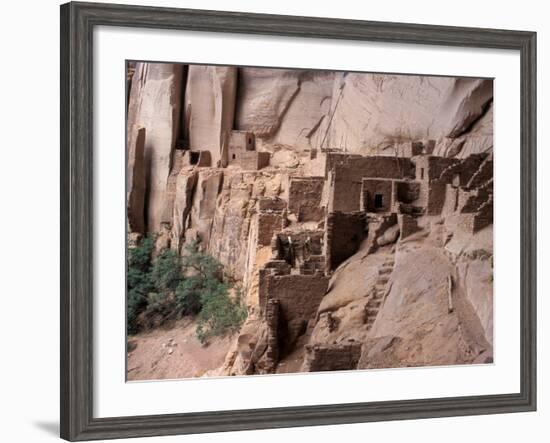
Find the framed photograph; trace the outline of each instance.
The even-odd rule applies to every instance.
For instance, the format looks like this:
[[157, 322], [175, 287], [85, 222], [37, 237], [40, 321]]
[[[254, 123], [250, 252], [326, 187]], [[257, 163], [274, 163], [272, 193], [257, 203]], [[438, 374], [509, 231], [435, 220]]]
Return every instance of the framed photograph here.
[[69, 441], [530, 411], [536, 410], [536, 36], [533, 32], [68, 2], [61, 7], [61, 435]]

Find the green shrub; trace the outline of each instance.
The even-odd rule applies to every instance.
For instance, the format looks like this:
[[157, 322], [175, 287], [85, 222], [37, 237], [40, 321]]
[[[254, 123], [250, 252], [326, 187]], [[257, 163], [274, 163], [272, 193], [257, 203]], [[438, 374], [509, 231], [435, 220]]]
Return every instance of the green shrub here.
[[129, 335], [139, 331], [138, 316], [143, 312], [146, 318], [160, 318], [161, 322], [184, 314], [197, 316], [197, 338], [204, 344], [210, 337], [220, 335], [238, 328], [246, 318], [246, 309], [241, 303], [240, 291], [236, 289], [236, 299], [231, 298], [230, 293], [231, 286], [224, 281], [223, 266], [214, 258], [200, 251], [197, 241], [187, 246], [182, 258], [173, 250], [163, 250], [153, 262], [151, 256], [155, 239], [145, 238], [136, 247], [129, 250], [127, 277], [127, 328]]
[[198, 247], [199, 242], [195, 241], [185, 247], [186, 251], [182, 259], [182, 263], [187, 272], [192, 275], [198, 275], [207, 280], [219, 280], [223, 279], [223, 265], [211, 256], [201, 252]]
[[196, 275], [194, 276], [190, 276], [181, 281], [176, 289], [175, 296], [177, 308], [184, 314], [197, 314], [200, 310], [202, 306], [201, 295], [204, 289], [204, 279], [200, 276]]
[[149, 272], [151, 264], [151, 255], [154, 245], [154, 238], [149, 237], [145, 237], [140, 241], [136, 247], [129, 249], [128, 253], [128, 257], [129, 267], [139, 270], [143, 272]]
[[159, 291], [165, 294], [170, 291], [174, 291], [178, 285], [182, 277], [182, 267], [180, 258], [176, 252], [172, 250], [164, 249], [156, 259], [153, 264], [150, 276], [152, 283]]
[[129, 289], [127, 292], [127, 334], [134, 334], [138, 332], [137, 317], [139, 312], [143, 310], [147, 303], [147, 299], [143, 294], [138, 291], [134, 289]]
[[237, 291], [237, 297], [235, 301], [231, 299], [229, 292], [230, 286], [223, 281], [223, 266], [214, 258], [199, 251], [197, 241], [186, 248], [186, 253], [182, 259], [183, 265], [187, 272], [187, 276], [178, 286], [176, 290], [176, 304], [186, 313], [198, 313], [197, 319], [198, 323], [196, 333], [199, 340], [204, 344], [210, 337], [222, 335], [239, 327], [246, 318], [246, 309], [241, 304], [240, 291]]
[[241, 303], [240, 291], [237, 291], [237, 296], [234, 301], [229, 295], [229, 288], [224, 283], [211, 281], [206, 287], [201, 296], [202, 308], [197, 317], [198, 323], [196, 331], [197, 337], [201, 343], [205, 344], [210, 337], [220, 335], [237, 330], [246, 319], [247, 315], [246, 307]]
[[139, 313], [147, 306], [147, 294], [155, 288], [150, 278], [151, 260], [151, 254], [154, 244], [154, 240], [150, 238], [143, 238], [136, 247], [129, 249], [128, 254], [127, 281], [127, 331], [129, 335], [138, 332], [137, 318]]

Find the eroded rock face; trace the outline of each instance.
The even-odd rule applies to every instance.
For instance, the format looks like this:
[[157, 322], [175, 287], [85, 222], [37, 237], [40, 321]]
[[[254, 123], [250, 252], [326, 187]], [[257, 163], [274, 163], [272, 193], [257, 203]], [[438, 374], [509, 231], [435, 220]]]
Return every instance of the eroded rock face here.
[[144, 153], [146, 132], [144, 127], [134, 126], [129, 130], [127, 169], [127, 181], [126, 185], [127, 193], [127, 214], [129, 231], [141, 234], [145, 233], [145, 210], [146, 176]]
[[277, 174], [271, 174], [267, 172], [229, 172], [225, 175], [216, 210], [212, 220], [212, 228], [208, 245], [208, 250], [225, 265], [228, 271], [238, 279], [245, 279], [246, 275], [250, 273], [252, 264], [252, 256], [255, 252], [257, 241], [257, 233], [255, 236], [255, 221], [254, 217], [257, 211], [256, 206], [259, 199], [263, 197], [276, 197], [280, 194], [282, 187], [281, 181], [284, 176]]
[[[493, 134], [492, 82], [485, 80], [276, 69], [197, 66], [186, 68], [171, 65], [138, 63], [132, 78], [128, 112], [129, 160], [129, 223], [131, 232], [158, 234], [157, 247], [170, 247], [182, 253], [185, 244], [200, 239], [200, 247], [223, 263], [225, 271], [242, 285], [250, 316], [228, 352], [223, 366], [210, 373], [218, 375], [386, 367], [488, 362], [492, 357], [492, 235], [492, 164]], [[256, 140], [239, 147], [245, 154], [268, 154], [260, 169], [227, 158], [232, 133]], [[279, 297], [261, 298], [265, 281]], [[276, 314], [266, 317], [267, 306]], [[144, 137], [137, 125], [146, 128]]]
[[[397, 251], [395, 266], [392, 276], [392, 285], [364, 346], [361, 360], [359, 364], [359, 368], [378, 367], [440, 365], [448, 365], [474, 362], [476, 358], [491, 347], [486, 339], [475, 311], [471, 305], [460, 291], [454, 289], [450, 305], [447, 291], [449, 278], [453, 276], [454, 266], [441, 249], [426, 245], [419, 249], [405, 249]], [[383, 346], [378, 345], [382, 339], [388, 342]]]
[[235, 106], [235, 99], [237, 84], [237, 68], [231, 67], [224, 67], [193, 65], [189, 66], [183, 119], [191, 149], [204, 150], [210, 151], [212, 164], [214, 166], [221, 162], [225, 165], [227, 161], [222, 152], [228, 141], [229, 132], [233, 126]]
[[147, 228], [149, 232], [159, 232], [167, 179], [171, 168], [172, 155], [179, 128], [179, 118], [181, 102], [181, 95], [183, 66], [164, 63], [137, 63], [132, 79], [129, 99], [127, 124], [129, 135], [135, 125], [146, 128], [146, 138], [144, 152], [147, 191], [146, 214]]
[[331, 98], [335, 74], [331, 72], [319, 71], [303, 71], [279, 69], [249, 68], [240, 68], [239, 73], [239, 91], [237, 103], [236, 125], [240, 129], [253, 131], [259, 138], [267, 144], [291, 145], [303, 149], [318, 146], [323, 136], [320, 130], [322, 122], [327, 119]]

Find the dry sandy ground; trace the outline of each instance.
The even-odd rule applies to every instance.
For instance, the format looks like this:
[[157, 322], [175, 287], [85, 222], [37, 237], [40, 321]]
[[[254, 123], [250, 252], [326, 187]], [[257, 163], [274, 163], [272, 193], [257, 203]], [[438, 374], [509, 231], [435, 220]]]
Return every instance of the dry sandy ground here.
[[128, 373], [128, 381], [144, 380], [173, 379], [195, 377], [200, 377], [207, 371], [221, 366], [231, 343], [231, 337], [214, 338], [208, 346], [202, 346], [195, 336], [196, 323], [185, 317], [167, 328], [160, 328], [128, 337], [128, 359], [127, 363]]

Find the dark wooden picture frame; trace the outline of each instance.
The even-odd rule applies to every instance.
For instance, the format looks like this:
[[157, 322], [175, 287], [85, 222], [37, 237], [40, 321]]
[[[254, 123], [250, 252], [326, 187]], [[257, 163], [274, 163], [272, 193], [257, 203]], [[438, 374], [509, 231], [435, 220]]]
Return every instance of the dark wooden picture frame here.
[[[61, 437], [70, 441], [113, 438], [134, 437], [366, 422], [374, 421], [531, 411], [536, 410], [536, 33], [532, 32], [302, 17], [86, 3], [69, 3], [61, 6], [61, 275]], [[93, 146], [92, 142], [93, 96], [93, 31], [95, 26], [110, 26], [224, 32], [283, 36], [456, 46], [461, 47], [507, 49], [519, 51], [521, 59], [521, 279], [520, 305], [521, 337], [520, 363], [521, 389], [519, 393], [507, 394], [377, 402], [143, 416], [93, 418], [93, 195]]]

